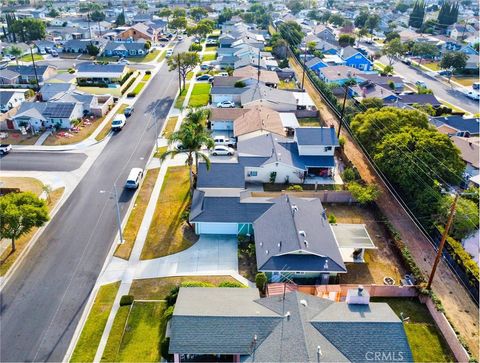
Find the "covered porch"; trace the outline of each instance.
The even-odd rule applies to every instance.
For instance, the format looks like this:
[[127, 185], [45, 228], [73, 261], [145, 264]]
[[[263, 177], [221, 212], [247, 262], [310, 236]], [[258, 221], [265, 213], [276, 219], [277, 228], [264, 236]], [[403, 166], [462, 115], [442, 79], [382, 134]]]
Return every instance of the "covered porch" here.
[[364, 255], [366, 249], [374, 249], [378, 248], [374, 244], [364, 224], [331, 224], [331, 227], [336, 239], [344, 262], [360, 263], [364, 263]]

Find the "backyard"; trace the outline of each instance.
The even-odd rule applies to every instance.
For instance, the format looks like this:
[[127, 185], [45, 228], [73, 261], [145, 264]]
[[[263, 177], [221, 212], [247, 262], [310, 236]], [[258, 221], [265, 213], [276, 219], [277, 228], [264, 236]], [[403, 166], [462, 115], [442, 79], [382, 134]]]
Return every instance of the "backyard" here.
[[117, 293], [120, 283], [117, 282], [100, 287], [90, 312], [71, 358], [70, 362], [93, 362], [102, 334], [105, 327]]
[[191, 107], [202, 107], [208, 105], [210, 97], [210, 93], [211, 85], [210, 83], [196, 83], [193, 88], [192, 93], [189, 100], [188, 106]]
[[346, 266], [349, 273], [340, 275], [340, 283], [345, 284], [355, 284], [359, 283], [368, 284], [378, 284], [383, 285], [383, 279], [388, 276], [394, 279], [398, 286], [401, 278], [405, 275], [406, 271], [398, 254], [392, 242], [390, 243], [384, 227], [378, 220], [373, 210], [367, 207], [363, 207], [358, 205], [338, 204], [332, 204], [324, 203], [324, 206], [329, 216], [334, 215], [337, 223], [352, 223], [356, 224], [360, 223], [365, 224], [368, 232], [377, 249], [365, 251], [365, 263], [347, 263]]
[[118, 246], [114, 254], [117, 257], [127, 260], [129, 259], [135, 241], [141, 224], [144, 217], [145, 210], [149, 201], [159, 173], [160, 168], [155, 168], [147, 171], [136, 199], [133, 208], [125, 226], [123, 233], [124, 243], [119, 245]]
[[155, 210], [142, 252], [141, 259], [152, 259], [168, 255], [179, 252], [191, 246], [197, 239], [197, 237], [192, 229], [188, 225], [186, 221], [190, 204], [189, 187], [189, 171], [187, 167], [183, 166], [168, 168], [159, 198], [158, 198]]
[[451, 362], [456, 361], [447, 344], [437, 327], [426, 306], [420, 302], [417, 298], [372, 298], [371, 300], [375, 302], [387, 302], [390, 306], [400, 318], [403, 312], [403, 317], [408, 319], [404, 326], [409, 343], [413, 356], [415, 362]]
[[217, 53], [215, 52], [205, 52], [203, 56], [202, 57], [202, 61], [212, 61], [216, 59], [217, 57]]
[[298, 121], [301, 127], [317, 127], [321, 126], [320, 119], [315, 117], [311, 117], [307, 118], [299, 118]]

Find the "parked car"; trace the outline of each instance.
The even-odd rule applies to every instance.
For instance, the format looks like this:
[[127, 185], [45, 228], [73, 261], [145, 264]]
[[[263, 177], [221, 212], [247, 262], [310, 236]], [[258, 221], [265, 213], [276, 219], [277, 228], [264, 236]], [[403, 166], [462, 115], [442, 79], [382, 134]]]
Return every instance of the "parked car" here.
[[412, 64], [410, 59], [406, 58], [404, 58], [400, 61], [403, 63], [410, 66]]
[[137, 189], [140, 183], [143, 176], [143, 169], [139, 168], [132, 168], [125, 184], [125, 187], [129, 189]]
[[420, 80], [419, 80], [415, 82], [415, 85], [418, 87], [424, 88], [428, 88], [425, 82]]
[[126, 59], [122, 57], [123, 58], [121, 58], [116, 62], [119, 64], [129, 65], [127, 64], [131, 63]]
[[214, 69], [214, 66], [210, 64], [204, 64], [206, 63], [200, 65], [200, 67], [201, 70], [209, 70]]
[[451, 76], [452, 72], [448, 70], [443, 70], [438, 72], [439, 75], [448, 77]]
[[233, 148], [223, 145], [217, 145], [211, 150], [211, 154], [215, 156], [220, 155], [226, 155], [230, 156], [234, 155], [235, 150]]
[[475, 100], [480, 100], [480, 93], [479, 93], [476, 91], [470, 91], [466, 90], [468, 91], [464, 91], [464, 94], [469, 98]]
[[169, 48], [171, 49], [167, 49], [166, 54], [166, 58], [168, 58], [172, 56], [173, 54], [173, 49]]
[[124, 111], [124, 115], [127, 117], [131, 116], [134, 111], [134, 107], [132, 106], [128, 107], [126, 107]]
[[111, 124], [111, 127], [112, 131], [121, 131], [126, 124], [126, 119], [125, 115], [121, 114], [117, 114], [114, 118]]
[[235, 103], [231, 101], [224, 101], [217, 103], [217, 107], [220, 108], [233, 108], [235, 107]]
[[158, 39], [160, 40], [158, 41], [163, 42], [167, 42], [170, 40], [166, 37], [163, 37]]
[[201, 75], [197, 77], [196, 78], [197, 81], [213, 81], [214, 76], [213, 78], [212, 76], [208, 74], [203, 74], [205, 75]]
[[12, 145], [10, 144], [0, 144], [0, 155], [4, 155], [9, 153], [11, 151], [12, 147]]
[[215, 75], [218, 75], [216, 76], [223, 77], [227, 77], [230, 75], [226, 72], [221, 72]]
[[472, 84], [472, 88], [475, 90], [480, 90], [480, 82], [475, 82]]
[[51, 53], [52, 57], [58, 57], [59, 55], [57, 51], [56, 50], [52, 50]]
[[218, 135], [214, 137], [214, 141], [215, 145], [222, 145], [230, 147], [234, 147], [235, 145], [234, 141], [227, 137], [222, 135]]

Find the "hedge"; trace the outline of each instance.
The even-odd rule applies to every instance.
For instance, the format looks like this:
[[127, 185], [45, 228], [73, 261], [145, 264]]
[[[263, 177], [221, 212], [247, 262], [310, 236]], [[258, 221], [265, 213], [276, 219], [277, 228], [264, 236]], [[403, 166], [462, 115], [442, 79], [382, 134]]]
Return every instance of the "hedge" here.
[[125, 87], [123, 89], [121, 92], [123, 94], [128, 90], [135, 81], [137, 77], [132, 77]]
[[239, 282], [235, 282], [225, 281], [219, 284], [218, 287], [227, 288], [245, 288], [246, 286]]
[[132, 305], [134, 301], [134, 296], [132, 295], [123, 295], [120, 300], [120, 306], [123, 306]]

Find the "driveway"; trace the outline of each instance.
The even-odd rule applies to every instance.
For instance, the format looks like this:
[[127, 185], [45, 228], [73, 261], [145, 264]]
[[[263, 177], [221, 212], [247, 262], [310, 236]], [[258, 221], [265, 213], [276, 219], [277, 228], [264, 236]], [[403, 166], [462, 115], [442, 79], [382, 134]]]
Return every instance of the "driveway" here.
[[226, 275], [234, 273], [238, 274], [237, 240], [236, 236], [226, 235], [201, 235], [196, 243], [191, 247], [178, 253], [159, 258], [148, 260], [142, 260], [132, 266], [127, 266], [128, 262], [114, 257], [101, 278], [101, 283], [104, 284], [120, 280], [127, 282], [133, 279], [139, 279], [178, 276], [201, 275]]

